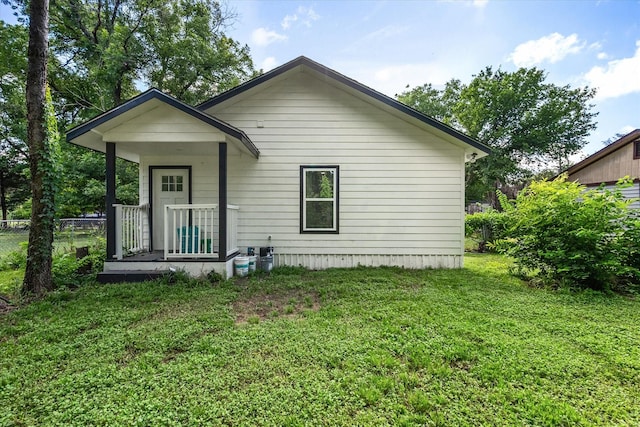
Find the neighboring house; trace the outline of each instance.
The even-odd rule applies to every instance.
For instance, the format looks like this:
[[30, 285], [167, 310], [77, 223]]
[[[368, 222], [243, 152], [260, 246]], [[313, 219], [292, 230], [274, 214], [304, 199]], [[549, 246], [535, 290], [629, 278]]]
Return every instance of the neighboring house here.
[[[214, 270], [231, 275], [233, 258], [250, 247], [275, 247], [274, 264], [317, 268], [391, 265], [412, 268], [458, 268], [463, 265], [464, 239], [465, 162], [488, 155], [489, 148], [449, 127], [308, 58], [300, 57], [193, 108], [153, 88], [72, 130], [66, 135], [69, 142], [106, 153], [107, 189], [107, 259], [104, 272], [119, 272], [136, 270], [144, 272], [181, 268], [194, 275]], [[115, 196], [115, 160], [117, 156], [140, 164], [140, 206], [117, 206]]]
[[[640, 129], [636, 129], [604, 148], [567, 169], [568, 181], [576, 181], [588, 187], [596, 187], [604, 184], [606, 188], [613, 188], [618, 180], [626, 176], [633, 178], [633, 185], [622, 190], [626, 198], [640, 198]], [[640, 209], [640, 203], [636, 202], [631, 205]]]

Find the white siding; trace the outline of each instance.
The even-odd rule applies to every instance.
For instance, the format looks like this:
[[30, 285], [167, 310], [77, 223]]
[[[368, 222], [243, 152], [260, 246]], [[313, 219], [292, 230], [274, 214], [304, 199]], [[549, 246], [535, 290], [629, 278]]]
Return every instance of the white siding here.
[[[277, 264], [301, 264], [311, 268], [358, 265], [402, 265], [408, 267], [458, 267], [462, 264], [464, 177], [463, 150], [362, 100], [304, 73], [298, 73], [288, 79], [242, 99], [235, 104], [218, 106], [208, 112], [246, 132], [261, 152], [259, 160], [246, 155], [230, 155], [228, 165], [229, 203], [240, 205], [239, 248], [275, 246]], [[300, 234], [300, 165], [339, 165], [339, 234]], [[194, 203], [200, 203], [201, 197], [217, 196], [217, 158], [199, 159], [193, 165]], [[144, 169], [150, 164], [168, 164], [161, 157], [144, 159]], [[188, 159], [172, 158], [170, 164], [188, 164]], [[143, 193], [149, 184], [141, 182]]]
[[171, 142], [182, 141], [197, 142], [218, 141], [224, 139], [224, 135], [213, 127], [189, 115], [169, 106], [163, 105], [125, 122], [105, 132], [103, 136], [103, 141], [128, 142], [152, 142], [156, 144], [160, 142]]
[[[175, 156], [158, 155], [149, 156], [142, 156], [140, 162], [140, 186], [139, 191], [141, 203], [149, 203], [149, 166], [192, 166], [192, 202], [198, 204], [217, 203], [218, 195], [218, 160], [217, 156], [210, 155], [206, 156], [191, 156], [187, 155]], [[215, 147], [217, 152], [217, 143], [212, 143]]]

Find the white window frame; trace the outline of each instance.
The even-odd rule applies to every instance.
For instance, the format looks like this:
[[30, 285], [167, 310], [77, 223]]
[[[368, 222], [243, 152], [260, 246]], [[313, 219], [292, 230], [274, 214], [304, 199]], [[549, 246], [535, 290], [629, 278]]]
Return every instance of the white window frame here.
[[[304, 165], [300, 167], [300, 207], [301, 211], [300, 228], [301, 233], [339, 233], [339, 167], [335, 165], [327, 166]], [[333, 196], [331, 199], [323, 198], [307, 198], [306, 193], [306, 181], [308, 172], [320, 172], [324, 171], [333, 173]], [[313, 228], [307, 227], [307, 202], [313, 202], [316, 201], [333, 203], [333, 225], [329, 228]]]

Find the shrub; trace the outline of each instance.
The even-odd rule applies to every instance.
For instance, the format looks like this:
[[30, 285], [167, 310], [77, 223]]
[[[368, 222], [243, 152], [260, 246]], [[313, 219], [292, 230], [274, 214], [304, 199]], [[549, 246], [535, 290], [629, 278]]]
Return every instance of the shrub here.
[[473, 238], [479, 242], [478, 248], [479, 252], [484, 252], [487, 248], [491, 249], [496, 241], [505, 238], [509, 218], [505, 213], [490, 209], [484, 212], [480, 212], [466, 215], [465, 220], [465, 236]]
[[27, 252], [27, 248], [28, 242], [20, 242], [20, 249], [10, 252], [1, 257], [0, 258], [0, 271], [13, 270], [24, 269], [26, 266]]
[[[103, 263], [106, 256], [106, 244], [104, 238], [98, 238], [90, 248], [89, 255], [77, 260], [75, 253], [67, 252], [54, 254], [52, 262], [52, 274], [55, 289], [77, 287], [89, 281], [93, 281], [97, 273], [102, 271]], [[84, 267], [88, 267], [88, 273], [81, 273], [80, 270]]]
[[517, 268], [524, 273], [536, 276], [549, 283], [585, 288], [606, 289], [619, 282], [633, 280], [637, 277], [639, 264], [636, 257], [628, 254], [631, 249], [637, 256], [640, 233], [634, 212], [628, 208], [630, 202], [625, 200], [620, 190], [626, 184], [622, 181], [613, 192], [602, 188], [591, 190], [577, 183], [567, 182], [565, 176], [552, 181], [534, 181], [516, 197], [513, 209], [507, 212], [511, 225], [508, 230], [509, 240], [505, 239], [498, 243], [497, 247], [515, 258]]

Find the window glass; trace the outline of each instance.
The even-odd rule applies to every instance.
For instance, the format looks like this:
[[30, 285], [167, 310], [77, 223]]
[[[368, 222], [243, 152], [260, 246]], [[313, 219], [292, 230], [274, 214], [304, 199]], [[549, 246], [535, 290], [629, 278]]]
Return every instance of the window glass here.
[[337, 194], [338, 170], [338, 166], [301, 166], [301, 199], [302, 203], [301, 210], [301, 232], [338, 232], [338, 199]]
[[180, 176], [165, 175], [161, 177], [161, 191], [166, 192], [183, 191], [183, 178], [184, 177]]

